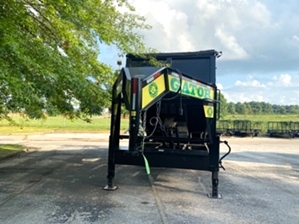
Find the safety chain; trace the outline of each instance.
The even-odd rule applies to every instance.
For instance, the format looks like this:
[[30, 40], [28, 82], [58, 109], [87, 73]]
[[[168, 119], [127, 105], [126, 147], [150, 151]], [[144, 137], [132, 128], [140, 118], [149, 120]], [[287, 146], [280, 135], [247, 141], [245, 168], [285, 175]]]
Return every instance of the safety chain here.
[[141, 150], [143, 153], [144, 151], [144, 144], [146, 136], [146, 118], [147, 112], [146, 109], [143, 113], [143, 121], [140, 116], [140, 120], [142, 121], [142, 128], [141, 126], [142, 130], [142, 135], [143, 137], [141, 147], [142, 145]]

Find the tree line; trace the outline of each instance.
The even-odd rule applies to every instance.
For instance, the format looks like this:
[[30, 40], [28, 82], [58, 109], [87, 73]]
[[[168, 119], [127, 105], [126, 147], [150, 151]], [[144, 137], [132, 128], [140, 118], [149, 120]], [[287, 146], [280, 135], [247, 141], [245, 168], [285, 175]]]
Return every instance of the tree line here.
[[269, 104], [271, 103], [253, 101], [249, 102], [236, 102], [238, 103], [231, 102], [227, 102], [227, 101], [223, 95], [221, 93], [220, 98], [220, 103], [221, 107], [220, 110], [221, 118], [225, 117], [228, 114], [250, 115], [277, 114], [299, 114], [299, 105], [285, 105]]

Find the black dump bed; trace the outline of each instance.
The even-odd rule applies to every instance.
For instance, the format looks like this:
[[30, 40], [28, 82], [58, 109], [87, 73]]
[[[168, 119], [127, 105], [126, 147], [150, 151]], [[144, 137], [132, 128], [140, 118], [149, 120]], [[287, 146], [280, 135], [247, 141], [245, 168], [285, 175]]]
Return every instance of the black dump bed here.
[[[195, 78], [210, 84], [216, 84], [216, 57], [220, 57], [221, 53], [214, 50], [204, 50], [206, 51], [186, 52], [160, 53], [150, 54], [146, 54], [146, 56], [150, 56], [155, 58], [159, 61], [169, 63], [170, 67], [175, 68], [182, 72]], [[126, 67], [146, 67], [151, 66], [149, 60], [142, 57], [143, 58], [130, 54], [127, 55]]]

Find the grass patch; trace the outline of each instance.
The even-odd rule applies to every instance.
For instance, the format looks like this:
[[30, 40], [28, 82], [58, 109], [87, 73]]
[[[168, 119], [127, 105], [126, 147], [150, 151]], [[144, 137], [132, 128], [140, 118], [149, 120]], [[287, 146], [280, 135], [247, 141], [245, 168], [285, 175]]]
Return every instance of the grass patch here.
[[[8, 135], [13, 134], [39, 133], [72, 132], [78, 132], [82, 133], [87, 132], [109, 132], [110, 128], [110, 117], [97, 116], [93, 117], [91, 123], [86, 122], [78, 119], [74, 120], [70, 120], [60, 116], [53, 117], [49, 117], [45, 120], [27, 120], [22, 117], [14, 116], [13, 118], [19, 125], [14, 125], [10, 124], [5, 120], [0, 120], [0, 134], [4, 134]], [[121, 130], [126, 130], [128, 127], [129, 119], [121, 119]]]
[[[67, 133], [71, 132], [76, 133], [84, 133], [91, 132], [97, 133], [110, 131], [110, 116], [96, 116], [92, 117], [91, 123], [87, 123], [83, 121], [78, 119], [74, 120], [70, 120], [63, 117], [64, 116], [49, 117], [45, 120], [27, 120], [20, 116], [14, 115], [12, 118], [20, 125], [13, 125], [9, 124], [6, 120], [0, 120], [0, 134], [4, 135], [21, 134], [44, 133]], [[263, 123], [263, 131], [266, 131], [267, 127], [267, 122], [272, 121], [288, 121], [299, 122], [299, 115], [228, 115], [222, 120], [249, 120], [253, 122], [259, 121]], [[121, 118], [121, 131], [126, 131], [129, 125], [129, 120]]]
[[267, 122], [272, 121], [299, 121], [299, 115], [289, 114], [291, 115], [228, 115], [223, 119], [226, 120], [242, 120], [259, 121]]
[[15, 144], [0, 144], [0, 157], [5, 156], [14, 152], [20, 151], [24, 149], [26, 147], [21, 145]]

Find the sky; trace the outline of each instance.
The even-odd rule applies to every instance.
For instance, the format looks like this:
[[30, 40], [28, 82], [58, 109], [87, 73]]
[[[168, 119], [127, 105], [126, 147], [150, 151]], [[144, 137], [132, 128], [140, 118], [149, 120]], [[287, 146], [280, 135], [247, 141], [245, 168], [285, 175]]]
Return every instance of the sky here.
[[[229, 102], [236, 102], [263, 101], [273, 104], [286, 105], [299, 105], [299, 0], [286, 0], [282, 1], [272, 0], [141, 0], [129, 0], [136, 9], [136, 13], [145, 17], [148, 24], [152, 26], [152, 29], [137, 31], [143, 36], [147, 47], [155, 48], [160, 52], [198, 51], [212, 49], [223, 52], [222, 56], [216, 62], [217, 69], [216, 74], [217, 86]], [[114, 67], [118, 58], [116, 49], [112, 47], [102, 46], [100, 59]]]

